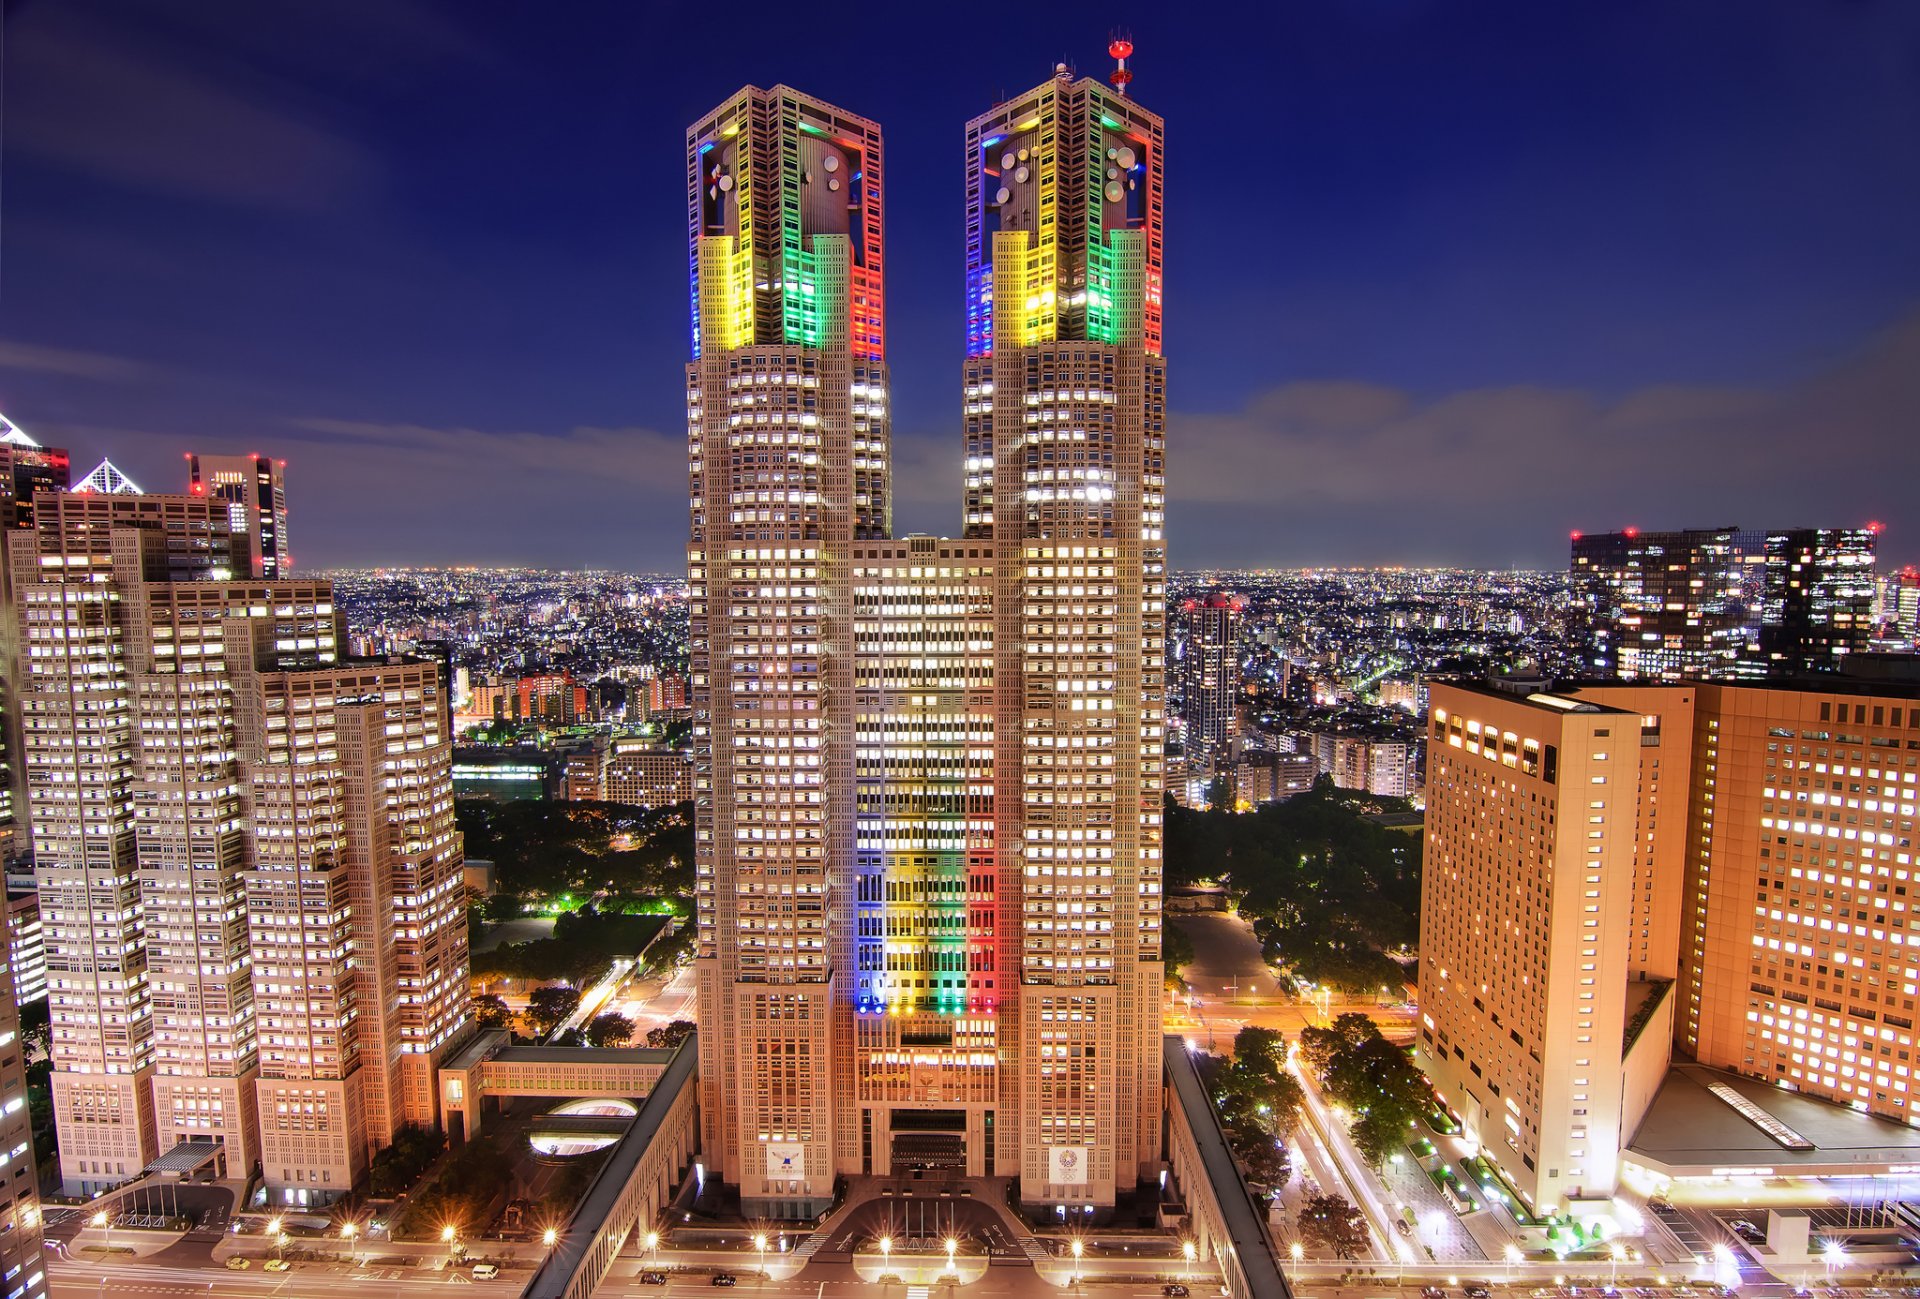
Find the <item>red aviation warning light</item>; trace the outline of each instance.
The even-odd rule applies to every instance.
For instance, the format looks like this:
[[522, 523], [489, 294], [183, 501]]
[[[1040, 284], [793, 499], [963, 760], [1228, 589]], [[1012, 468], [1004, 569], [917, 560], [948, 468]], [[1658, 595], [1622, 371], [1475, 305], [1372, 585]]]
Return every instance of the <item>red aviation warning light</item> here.
[[1110, 56], [1116, 60], [1117, 66], [1109, 75], [1109, 80], [1119, 94], [1123, 96], [1128, 93], [1128, 87], [1133, 79], [1133, 74], [1126, 64], [1133, 52], [1133, 44], [1129, 38], [1122, 34], [1116, 34], [1110, 41], [1108, 49]]

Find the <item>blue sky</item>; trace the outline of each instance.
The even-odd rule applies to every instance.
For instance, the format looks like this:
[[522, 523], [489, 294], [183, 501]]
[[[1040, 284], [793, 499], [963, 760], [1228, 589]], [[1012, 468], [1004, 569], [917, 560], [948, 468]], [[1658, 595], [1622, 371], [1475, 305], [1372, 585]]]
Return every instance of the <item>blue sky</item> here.
[[1736, 3], [1378, 0], [1250, 5], [877, 6], [842, 25], [825, 9], [515, 0], [6, 0], [4, 190], [0, 190], [0, 409], [84, 466], [106, 453], [153, 490], [180, 486], [184, 450], [259, 450], [286, 457], [300, 563], [496, 562], [677, 569], [684, 532], [684, 126], [740, 84], [785, 81], [881, 121], [887, 136], [890, 357], [896, 390], [897, 530], [951, 530], [958, 517], [962, 123], [1065, 60], [1102, 74], [1109, 28], [1132, 31], [1139, 98], [1168, 118], [1167, 295], [1175, 565], [1416, 562], [1563, 565], [1569, 528], [1885, 522], [1888, 559], [1920, 558], [1920, 6], [1900, 0], [1746, 0]]

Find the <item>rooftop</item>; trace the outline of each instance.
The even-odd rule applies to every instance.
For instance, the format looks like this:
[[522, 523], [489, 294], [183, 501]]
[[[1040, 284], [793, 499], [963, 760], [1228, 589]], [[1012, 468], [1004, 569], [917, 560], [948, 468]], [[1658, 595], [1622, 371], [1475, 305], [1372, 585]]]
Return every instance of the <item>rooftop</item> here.
[[[1889, 1165], [1920, 1167], [1920, 1130], [1724, 1071], [1682, 1063], [1671, 1069], [1627, 1148], [1627, 1156], [1635, 1162], [1676, 1177], [1767, 1171], [1778, 1174], [1824, 1175], [1847, 1172], [1886, 1172]], [[1759, 1108], [1777, 1129], [1805, 1139], [1810, 1148], [1790, 1148], [1708, 1088], [1720, 1084], [1751, 1105]]]

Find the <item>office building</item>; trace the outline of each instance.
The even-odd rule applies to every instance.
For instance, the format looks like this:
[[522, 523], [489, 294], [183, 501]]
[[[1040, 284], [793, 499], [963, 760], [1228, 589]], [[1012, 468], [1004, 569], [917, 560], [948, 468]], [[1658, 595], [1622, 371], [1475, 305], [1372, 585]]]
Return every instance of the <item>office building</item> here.
[[964, 536], [891, 540], [878, 127], [785, 87], [744, 90], [688, 132], [689, 212], [696, 358], [688, 370], [693, 501], [689, 561], [703, 1135], [709, 1170], [738, 1185], [750, 1213], [810, 1215], [828, 1204], [835, 1175], [931, 1168], [1019, 1178], [1023, 1200], [1085, 1218], [1153, 1172], [1159, 1146], [1160, 859], [1165, 715], [1164, 367], [1160, 354], [1160, 121], [1111, 88], [1060, 74], [968, 124]]
[[649, 741], [622, 738], [613, 740], [607, 752], [603, 772], [603, 798], [609, 801], [637, 806], [658, 807], [691, 799], [694, 795], [694, 761], [689, 750], [662, 747]]
[[218, 497], [102, 490], [38, 496], [34, 529], [16, 539], [11, 555], [18, 651], [15, 666], [53, 1031], [53, 1094], [64, 1190], [86, 1196], [137, 1176], [158, 1156], [193, 1141], [211, 1171], [238, 1179], [258, 1167], [276, 1202], [314, 1205], [342, 1195], [402, 1121], [435, 1121], [431, 1066], [465, 1030], [466, 962], [459, 838], [454, 828], [439, 667], [410, 661], [347, 663], [329, 584], [262, 578], [256, 528]]
[[[1634, 1134], [1667, 1094], [1669, 1064], [1678, 1059], [1913, 1126], [1914, 1021], [1920, 955], [1905, 945], [1916, 899], [1913, 843], [1920, 742], [1920, 682], [1826, 673], [1777, 682], [1642, 684], [1448, 683], [1434, 688], [1430, 737], [1418, 1055], [1440, 1093], [1531, 1205], [1543, 1213], [1605, 1201], [1629, 1164], [1663, 1176], [1773, 1172], [1744, 1155], [1637, 1148]], [[1887, 1137], [1852, 1156], [1822, 1155], [1823, 1171], [1870, 1175], [1913, 1153]], [[1790, 1163], [1808, 1144], [1787, 1130], [1768, 1165]]]
[[252, 529], [260, 576], [270, 581], [290, 576], [293, 562], [288, 548], [285, 461], [257, 455], [211, 455], [189, 454], [190, 493], [224, 501], [235, 507], [236, 526], [243, 522]]
[[1735, 675], [1755, 666], [1764, 556], [1760, 539], [1735, 527], [1659, 532], [1630, 529], [1606, 534], [1573, 534], [1571, 572], [1576, 604], [1585, 628], [1589, 668], [1597, 676], [1634, 680], [1658, 680]]
[[1734, 528], [1664, 532], [1625, 531], [1605, 534], [1573, 534], [1571, 573], [1588, 667], [1597, 676], [1627, 680], [1754, 680], [1836, 670], [1845, 656], [1868, 649], [1872, 639], [1877, 525], [1854, 529], [1808, 528], [1755, 532]]
[[1770, 673], [1791, 676], [1837, 669], [1846, 655], [1866, 651], [1872, 639], [1875, 559], [1878, 526], [1853, 529], [1797, 529], [1770, 531], [1765, 538], [1765, 601], [1760, 643]]
[[1188, 770], [1197, 775], [1210, 775], [1231, 763], [1240, 732], [1237, 706], [1239, 691], [1239, 638], [1244, 602], [1230, 595], [1214, 595], [1181, 603], [1178, 674]]

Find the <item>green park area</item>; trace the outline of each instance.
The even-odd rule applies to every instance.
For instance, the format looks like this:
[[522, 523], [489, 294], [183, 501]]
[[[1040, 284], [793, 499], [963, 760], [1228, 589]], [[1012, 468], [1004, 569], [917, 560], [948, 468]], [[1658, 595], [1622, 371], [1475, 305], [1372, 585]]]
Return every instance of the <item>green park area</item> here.
[[[1404, 800], [1373, 797], [1339, 789], [1324, 777], [1309, 792], [1244, 813], [1221, 810], [1189, 810], [1167, 802], [1165, 861], [1169, 889], [1212, 883], [1222, 886], [1262, 943], [1267, 960], [1302, 981], [1358, 993], [1402, 986], [1406, 970], [1392, 955], [1408, 953], [1417, 945], [1422, 837], [1388, 828], [1368, 819], [1373, 814], [1409, 811]], [[1168, 940], [1168, 966], [1175, 967], [1183, 955], [1179, 940]]]

